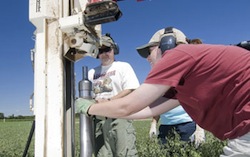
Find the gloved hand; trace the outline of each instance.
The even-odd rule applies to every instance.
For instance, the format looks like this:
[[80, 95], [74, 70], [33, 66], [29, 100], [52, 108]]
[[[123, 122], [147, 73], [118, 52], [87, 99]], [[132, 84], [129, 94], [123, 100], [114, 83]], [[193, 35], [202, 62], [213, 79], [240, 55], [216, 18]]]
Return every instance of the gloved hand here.
[[76, 99], [75, 103], [76, 107], [76, 112], [78, 113], [82, 113], [88, 116], [90, 116], [88, 113], [88, 111], [91, 105], [95, 103], [95, 100], [90, 100], [81, 98], [77, 98], [79, 99]]
[[196, 148], [197, 147], [202, 143], [205, 141], [205, 132], [200, 126], [196, 124], [196, 130], [193, 135], [194, 135], [194, 140]]
[[152, 121], [149, 133], [149, 137], [151, 138], [155, 136], [157, 136], [158, 132], [157, 134], [157, 129], [156, 124], [157, 123], [153, 122]]

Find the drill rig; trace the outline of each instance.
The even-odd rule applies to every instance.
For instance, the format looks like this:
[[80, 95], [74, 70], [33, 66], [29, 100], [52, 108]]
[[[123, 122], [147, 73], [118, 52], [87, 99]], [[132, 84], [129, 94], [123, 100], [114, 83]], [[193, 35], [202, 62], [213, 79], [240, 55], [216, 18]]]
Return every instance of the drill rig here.
[[[35, 39], [35, 45], [32, 54], [34, 70], [34, 84], [33, 105], [32, 109], [35, 116], [35, 140], [35, 157], [75, 157], [75, 113], [74, 105], [75, 95], [75, 88], [74, 63], [79, 60], [87, 56], [95, 58], [98, 54], [98, 48], [102, 44], [100, 39], [101, 35], [101, 24], [118, 20], [122, 15], [116, 1], [110, 0], [29, 0], [29, 20], [36, 28], [34, 33]], [[92, 156], [92, 152], [87, 152], [92, 149], [92, 144], [88, 144], [85, 135], [89, 136], [93, 130], [89, 131], [91, 128], [90, 123], [86, 122], [86, 117], [82, 114], [80, 120], [82, 130], [79, 131], [83, 134], [81, 141], [81, 157], [88, 157]], [[84, 88], [79, 88], [79, 93]], [[86, 68], [84, 68], [84, 73], [86, 73]], [[87, 95], [79, 94], [83, 97]]]

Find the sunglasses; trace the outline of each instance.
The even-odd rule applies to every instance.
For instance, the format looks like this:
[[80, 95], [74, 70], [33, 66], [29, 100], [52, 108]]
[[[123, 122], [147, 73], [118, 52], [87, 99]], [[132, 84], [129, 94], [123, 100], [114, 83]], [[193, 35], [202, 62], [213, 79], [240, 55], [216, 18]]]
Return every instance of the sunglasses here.
[[146, 58], [150, 55], [151, 55], [152, 52], [157, 48], [158, 48], [160, 47], [156, 45], [154, 46], [153, 46], [148, 49], [148, 54], [147, 52]]
[[107, 47], [105, 48], [99, 49], [99, 54], [106, 53], [106, 52], [110, 52], [111, 51], [111, 47]]

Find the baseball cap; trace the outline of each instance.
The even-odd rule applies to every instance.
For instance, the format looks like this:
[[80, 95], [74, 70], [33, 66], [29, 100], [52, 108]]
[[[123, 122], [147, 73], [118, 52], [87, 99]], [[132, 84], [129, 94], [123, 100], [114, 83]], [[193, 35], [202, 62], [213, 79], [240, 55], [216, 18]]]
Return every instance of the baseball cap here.
[[[157, 31], [151, 38], [147, 44], [141, 46], [136, 48], [136, 49], [141, 57], [146, 58], [148, 57], [146, 56], [148, 56], [150, 52], [149, 53], [149, 48], [153, 46], [159, 45], [161, 39], [164, 34], [165, 30], [166, 29], [161, 29]], [[186, 37], [184, 33], [181, 31], [175, 28], [172, 28], [172, 32], [171, 33], [167, 33], [167, 34], [172, 35], [176, 38], [176, 44], [182, 43], [183, 44], [188, 44], [187, 40], [186, 42]]]
[[104, 46], [107, 47], [111, 47], [115, 44], [111, 37], [109, 36], [111, 35], [104, 35], [101, 37], [102, 47]]
[[101, 45], [100, 45], [98, 54], [96, 58], [98, 59], [99, 58], [98, 55], [103, 52], [109, 52], [112, 47], [113, 50], [115, 55], [119, 54], [119, 47], [117, 43], [115, 43], [115, 42], [111, 36], [110, 37], [110, 33], [106, 33], [105, 35], [102, 35], [101, 40]]

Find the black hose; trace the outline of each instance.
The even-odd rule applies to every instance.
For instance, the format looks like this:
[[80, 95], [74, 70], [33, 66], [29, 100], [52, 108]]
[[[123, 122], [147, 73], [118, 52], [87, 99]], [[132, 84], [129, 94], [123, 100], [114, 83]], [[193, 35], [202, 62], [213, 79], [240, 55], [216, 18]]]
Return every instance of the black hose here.
[[26, 145], [24, 152], [22, 157], [26, 157], [28, 150], [32, 139], [33, 133], [34, 135], [35, 125], [35, 120], [33, 120], [32, 126], [30, 131], [28, 139]]

